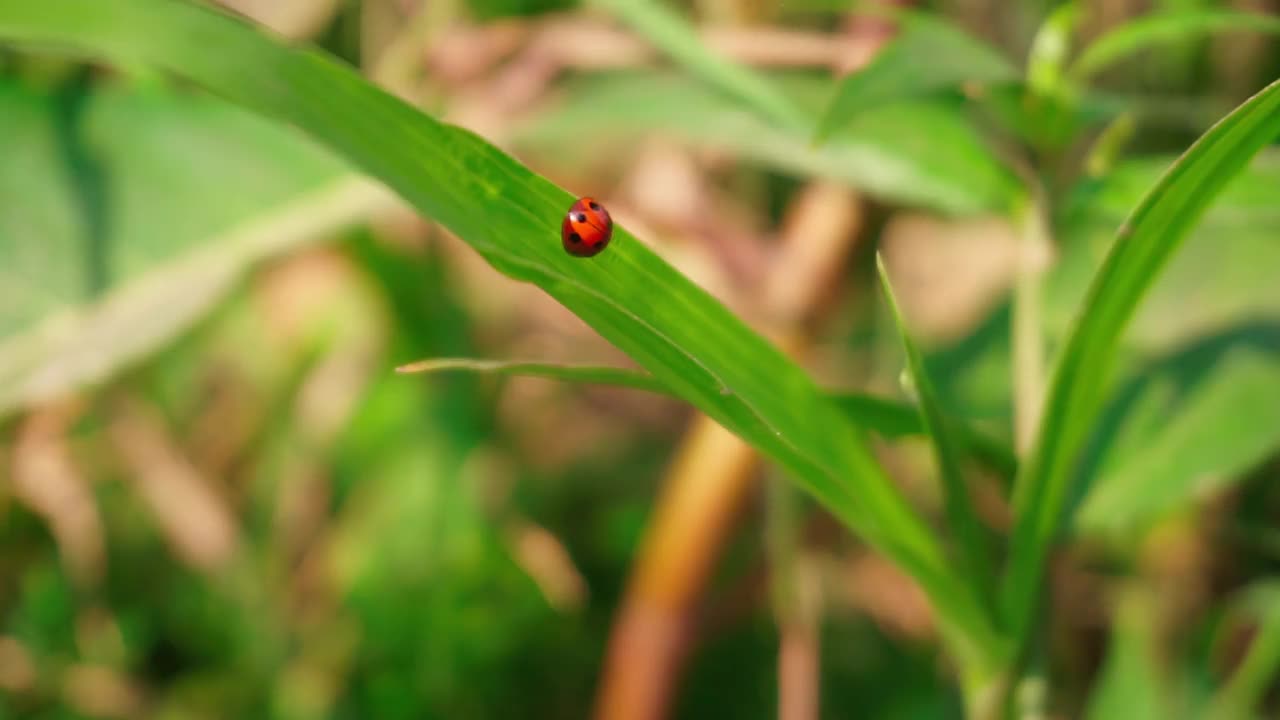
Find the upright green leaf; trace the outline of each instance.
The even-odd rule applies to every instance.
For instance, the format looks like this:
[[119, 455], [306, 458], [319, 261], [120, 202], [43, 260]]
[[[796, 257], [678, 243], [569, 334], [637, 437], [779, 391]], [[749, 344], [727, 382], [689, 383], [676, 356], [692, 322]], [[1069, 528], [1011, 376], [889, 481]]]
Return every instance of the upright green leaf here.
[[944, 495], [944, 505], [950, 529], [956, 536], [960, 547], [959, 554], [971, 580], [990, 603], [988, 607], [994, 618], [994, 578], [991, 567], [991, 555], [984, 529], [973, 506], [962, 468], [962, 448], [939, 404], [921, 354], [907, 330], [882, 258], [877, 254], [877, 268], [887, 303], [900, 334], [909, 370], [919, 402], [920, 417], [930, 439]]
[[539, 286], [685, 399], [783, 465], [806, 490], [914, 577], [929, 595], [954, 650], [974, 672], [988, 672], [1002, 654], [1002, 642], [981, 611], [973, 591], [949, 567], [936, 539], [880, 468], [857, 430], [820, 392], [803, 371], [700, 288], [672, 268], [619, 225], [609, 251], [588, 261], [567, 255], [560, 246], [558, 224], [574, 198], [471, 132], [438, 122], [375, 87], [321, 53], [281, 45], [236, 20], [205, 8], [171, 0], [51, 0], [42, 3], [0, 2], [0, 39], [156, 66], [184, 76], [258, 112], [298, 126], [398, 192], [415, 207], [465, 240], [500, 272]]
[[1003, 587], [1003, 604], [1015, 636], [1024, 639], [1030, 630], [1040, 593], [1045, 560], [1066, 518], [1071, 482], [1082, 448], [1107, 394], [1122, 334], [1142, 298], [1182, 240], [1224, 186], [1264, 146], [1280, 134], [1280, 85], [1277, 81], [1246, 102], [1199, 139], [1150, 192], [1119, 231], [1118, 238], [1095, 278], [1058, 359], [1032, 453], [1020, 469], [1014, 500], [1015, 522], [1010, 563]]
[[816, 138], [823, 141], [858, 115], [881, 105], [967, 85], [990, 86], [1016, 83], [1020, 78], [1019, 70], [995, 49], [947, 23], [917, 13], [893, 15], [902, 25], [898, 36], [879, 52], [867, 66], [851, 73], [841, 81], [834, 96], [818, 124]]
[[[1274, 146], [1264, 150], [1226, 186], [1152, 288], [1125, 335], [1125, 345], [1146, 356], [1176, 352], [1188, 344], [1263, 319], [1280, 318], [1280, 293], [1275, 292], [1273, 268], [1280, 263], [1280, 243], [1276, 242], [1274, 228], [1280, 220], [1280, 154]], [[1176, 157], [1156, 156], [1124, 161], [1098, 181], [1083, 182], [1065, 204], [1059, 229], [1062, 251], [1046, 282], [1045, 319], [1050, 335], [1063, 335], [1086, 292], [1089, 278], [1097, 271], [1114, 241], [1114, 230], [1175, 161]], [[1223, 252], [1223, 239], [1230, 239], [1231, 252]]]

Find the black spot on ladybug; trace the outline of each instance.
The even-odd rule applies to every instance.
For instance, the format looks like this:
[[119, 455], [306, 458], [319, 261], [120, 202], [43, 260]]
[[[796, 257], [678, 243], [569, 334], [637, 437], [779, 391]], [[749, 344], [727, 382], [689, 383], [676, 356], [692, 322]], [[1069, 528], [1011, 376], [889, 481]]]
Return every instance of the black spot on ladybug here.
[[589, 208], [593, 210], [598, 210], [600, 209], [600, 205], [593, 201], [589, 203]]
[[582, 223], [586, 221], [586, 215], [583, 213], [578, 213], [575, 217], [576, 222]]
[[569, 239], [571, 243], [577, 244], [582, 242], [582, 237], [576, 232], [574, 232], [569, 235]]

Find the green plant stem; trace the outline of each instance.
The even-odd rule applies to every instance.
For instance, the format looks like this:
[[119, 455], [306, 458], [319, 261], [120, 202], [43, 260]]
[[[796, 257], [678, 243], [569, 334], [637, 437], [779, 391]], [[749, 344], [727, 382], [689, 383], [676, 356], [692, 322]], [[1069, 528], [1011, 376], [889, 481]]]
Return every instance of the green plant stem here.
[[1042, 317], [1042, 281], [1046, 256], [1050, 251], [1050, 241], [1040, 202], [1030, 201], [1022, 211], [1016, 262], [1011, 331], [1014, 408], [1015, 451], [1022, 457], [1029, 450], [1042, 413], [1045, 386], [1046, 359]]

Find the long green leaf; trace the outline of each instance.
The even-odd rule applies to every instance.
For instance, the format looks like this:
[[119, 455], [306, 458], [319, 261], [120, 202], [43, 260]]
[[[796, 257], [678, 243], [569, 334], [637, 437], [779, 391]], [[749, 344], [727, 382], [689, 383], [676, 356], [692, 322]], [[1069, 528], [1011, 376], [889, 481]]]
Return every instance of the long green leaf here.
[[811, 120], [802, 111], [765, 79], [753, 71], [711, 51], [688, 23], [673, 11], [653, 0], [592, 0], [595, 4], [614, 14], [695, 76], [742, 102], [776, 125], [794, 129], [809, 127]]
[[944, 505], [950, 530], [956, 535], [960, 548], [959, 555], [972, 582], [981, 590], [994, 618], [996, 611], [994, 604], [994, 577], [991, 565], [991, 555], [985, 532], [972, 503], [962, 468], [962, 448], [940, 406], [921, 353], [908, 332], [882, 258], [877, 254], [877, 269], [886, 300], [901, 339], [908, 367], [919, 402], [919, 413], [926, 432], [930, 439], [944, 495]]
[[867, 66], [852, 73], [843, 79], [818, 125], [816, 138], [824, 141], [837, 129], [846, 125], [856, 116], [880, 105], [972, 84], [988, 86], [1016, 83], [1020, 78], [1019, 70], [995, 49], [948, 24], [918, 13], [894, 14], [903, 26], [898, 36], [877, 54]]
[[[396, 369], [398, 373], [409, 374], [459, 371], [508, 376], [521, 376], [623, 387], [678, 397], [668, 387], [648, 373], [636, 370], [605, 366], [535, 362], [484, 360], [464, 358], [435, 358], [407, 364]], [[863, 393], [833, 390], [827, 392], [828, 398], [856, 425], [889, 439], [926, 434], [926, 430], [919, 412], [908, 404]], [[961, 433], [961, 444], [976, 460], [992, 469], [1002, 477], [1011, 478], [1016, 471], [1016, 460], [1010, 447], [997, 439], [964, 425], [957, 425], [952, 431]]]
[[589, 261], [571, 257], [560, 248], [558, 223], [574, 198], [469, 131], [442, 124], [364, 81], [358, 75], [317, 51], [287, 47], [219, 12], [174, 0], [54, 0], [38, 3], [0, 1], [0, 40], [159, 67], [183, 76], [255, 111], [296, 125], [399, 193], [418, 209], [465, 240], [498, 270], [516, 279], [537, 284], [682, 397], [783, 465], [806, 490], [914, 577], [928, 593], [954, 650], [970, 667], [989, 669], [1003, 653], [1002, 641], [984, 617], [974, 594], [947, 564], [937, 540], [883, 472], [858, 432], [800, 368], [619, 225], [609, 251]]
[[1037, 607], [1045, 560], [1067, 517], [1070, 483], [1082, 449], [1104, 401], [1119, 350], [1119, 340], [1137, 307], [1162, 268], [1222, 188], [1280, 131], [1280, 85], [1277, 81], [1247, 101], [1199, 139], [1162, 178], [1119, 230], [1118, 238], [1095, 277], [1059, 357], [1032, 452], [1020, 470], [1014, 498], [1015, 523], [1010, 563], [1002, 590], [1003, 607], [1016, 638], [1025, 640]]
[[1150, 47], [1219, 32], [1255, 32], [1271, 34], [1280, 34], [1280, 18], [1254, 13], [1206, 9], [1199, 9], [1148, 15], [1124, 24], [1110, 31], [1089, 45], [1070, 67], [1067, 75], [1077, 82], [1086, 80], [1107, 66], [1125, 57]]
[[453, 371], [463, 371], [504, 376], [522, 376], [624, 387], [662, 394], [672, 394], [668, 387], [651, 375], [637, 370], [604, 366], [563, 364], [534, 362], [482, 360], [462, 358], [433, 358], [397, 367], [397, 372], [404, 374], [433, 373]]

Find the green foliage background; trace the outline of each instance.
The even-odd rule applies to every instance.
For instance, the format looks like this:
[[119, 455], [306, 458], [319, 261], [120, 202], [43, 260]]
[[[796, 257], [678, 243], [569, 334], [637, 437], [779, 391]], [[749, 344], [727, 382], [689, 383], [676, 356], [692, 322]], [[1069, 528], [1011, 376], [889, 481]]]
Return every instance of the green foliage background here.
[[[1277, 711], [1280, 394], [1280, 196], [1274, 140], [1280, 127], [1271, 18], [1175, 3], [1106, 30], [1090, 26], [1094, 4], [1022, 3], [985, 26], [981, 12], [944, 3], [888, 14], [897, 38], [858, 74], [747, 68], [713, 49], [695, 29], [726, 24], [713, 8], [608, 0], [580, 8], [445, 3], [408, 14], [393, 3], [317, 4], [304, 50], [208, 8], [172, 0], [7, 2], [0, 12], [0, 717], [580, 717], [590, 713], [610, 627], [689, 404], [748, 441], [809, 496], [798, 544], [827, 563], [819, 661], [822, 716], [925, 717], [1052, 711], [1067, 717], [1267, 716]], [[896, 216], [921, 213], [954, 224], [982, 216], [1008, 219], [1022, 243], [1047, 242], [1052, 259], [1045, 276], [1018, 270], [998, 302], [957, 336], [920, 343], [909, 317], [875, 291], [876, 253], [854, 254], [820, 335], [845, 365], [843, 388], [829, 389], [686, 275], [621, 220], [609, 252], [585, 264], [561, 253], [554, 230], [575, 189], [624, 186], [628, 164], [645, 159], [642, 139], [660, 138], [696, 158], [723, 201], [707, 217], [728, 223], [745, 207], [757, 227], [773, 228], [802, 182], [834, 181], [872, 199], [866, 245], [880, 244]], [[600, 18], [653, 48], [658, 61], [568, 74], [500, 129], [506, 154], [468, 130], [439, 121], [476, 92], [420, 58], [458, 28], [474, 31], [518, 17], [529, 33], [563, 18]], [[761, 546], [767, 496], [748, 509], [709, 591], [673, 712], [684, 717], [775, 715], [778, 630], [758, 577], [775, 572]], [[869, 549], [928, 597], [930, 632], [916, 636], [887, 621], [896, 601], [852, 602], [837, 578]], [[740, 9], [763, 23], [828, 34], [851, 9], [818, 5]], [[1032, 443], [1014, 450], [1028, 344], [1047, 348]], [[338, 59], [389, 84], [375, 51], [405, 58], [423, 114], [362, 81]], [[393, 372], [416, 358], [503, 358], [559, 345], [533, 363], [442, 362], [423, 378]], [[1248, 64], [1223, 64], [1214, 54], [1245, 37], [1257, 44]], [[998, 497], [994, 514], [964, 490], [979, 479]], [[563, 307], [640, 366], [634, 371]]]

